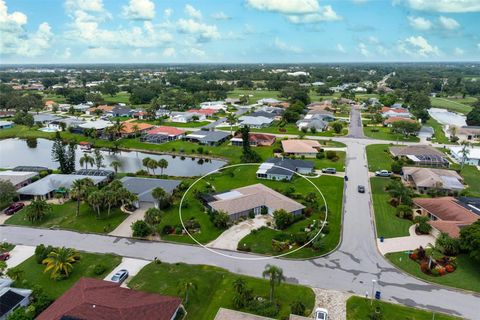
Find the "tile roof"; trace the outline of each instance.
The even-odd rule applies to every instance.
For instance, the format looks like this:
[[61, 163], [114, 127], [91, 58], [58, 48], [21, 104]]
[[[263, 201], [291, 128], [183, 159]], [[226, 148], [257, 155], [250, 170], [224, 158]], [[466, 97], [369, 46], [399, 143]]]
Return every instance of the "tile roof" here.
[[[258, 144], [269, 145], [273, 144], [277, 138], [273, 135], [258, 133], [249, 133], [249, 141], [252, 142], [257, 142]], [[242, 136], [240, 132], [239, 134], [235, 135], [235, 137], [231, 140], [235, 140], [237, 141], [242, 139]]]
[[180, 135], [185, 134], [185, 131], [183, 130], [168, 126], [159, 126], [149, 131], [148, 130], [147, 134], [159, 134], [171, 136], [176, 136]]
[[162, 189], [167, 193], [171, 194], [174, 190], [182, 181], [177, 180], [159, 179], [151, 178], [129, 177], [123, 177], [120, 181], [127, 190], [138, 195], [139, 201], [144, 202], [154, 202], [154, 199], [152, 195], [152, 191], [157, 187]]
[[[147, 123], [138, 122], [134, 122], [133, 119], [128, 121], [123, 122], [123, 127], [121, 131], [122, 133], [126, 133], [127, 134], [142, 131], [149, 129], [154, 127], [155, 126]], [[135, 126], [139, 127], [135, 130]]]
[[320, 148], [321, 146], [318, 141], [310, 140], [305, 140], [289, 139], [287, 140], [283, 140], [281, 141], [284, 152], [289, 153], [318, 153], [318, 150], [315, 148]]
[[463, 190], [464, 188], [462, 183], [463, 179], [456, 171], [452, 170], [430, 168], [410, 167], [403, 167], [402, 170], [404, 174], [410, 176], [417, 187], [433, 188], [438, 187], [443, 189], [456, 190]]
[[210, 116], [218, 112], [218, 110], [212, 109], [191, 109], [186, 112], [193, 113], [197, 113], [202, 114], [208, 116]]
[[157, 294], [138, 291], [125, 288], [121, 288], [118, 284], [112, 282], [89, 278], [81, 278], [75, 285], [68, 290], [36, 318], [38, 320], [59, 320], [66, 316], [70, 319], [91, 319], [114, 320], [140, 319], [145, 320], [171, 320], [177, 311], [181, 304], [181, 299], [177, 297], [164, 296]]
[[399, 122], [401, 121], [413, 123], [417, 123], [417, 121], [409, 118], [399, 117], [390, 117], [386, 119], [382, 122], [389, 124], [390, 123]]
[[445, 157], [445, 154], [444, 154], [438, 150], [430, 146], [426, 145], [413, 145], [411, 146], [401, 146], [397, 147], [393, 146], [388, 149], [390, 149], [390, 153], [394, 156], [407, 156], [409, 155], [422, 156], [426, 155], [433, 156]]

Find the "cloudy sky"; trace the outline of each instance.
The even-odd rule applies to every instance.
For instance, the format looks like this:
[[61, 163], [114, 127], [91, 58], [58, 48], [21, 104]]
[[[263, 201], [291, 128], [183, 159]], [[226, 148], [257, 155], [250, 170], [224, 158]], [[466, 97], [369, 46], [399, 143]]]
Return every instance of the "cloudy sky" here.
[[17, 63], [160, 62], [331, 62], [374, 61], [480, 61], [480, 0], [192, 0], [188, 1], [178, 0], [0, 0], [0, 63]]

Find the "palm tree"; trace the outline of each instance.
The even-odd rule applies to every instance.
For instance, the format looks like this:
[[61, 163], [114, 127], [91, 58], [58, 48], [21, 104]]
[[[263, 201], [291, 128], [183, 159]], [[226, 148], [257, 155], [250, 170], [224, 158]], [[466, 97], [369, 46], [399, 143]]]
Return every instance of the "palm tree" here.
[[270, 279], [270, 301], [274, 302], [273, 301], [274, 297], [274, 292], [275, 286], [280, 284], [281, 282], [285, 280], [282, 269], [278, 267], [273, 265], [267, 264], [262, 274], [264, 278], [268, 276]]
[[107, 216], [110, 216], [111, 207], [116, 205], [118, 202], [118, 193], [112, 190], [105, 190], [103, 194], [104, 198], [104, 202], [107, 206]]
[[167, 160], [165, 159], [160, 159], [157, 163], [158, 166], [161, 170], [161, 175], [163, 175], [163, 170], [167, 168], [169, 164]]
[[186, 281], [188, 282], [184, 282], [182, 286], [179, 290], [179, 293], [183, 292], [184, 294], [185, 305], [188, 304], [189, 296], [190, 292], [198, 290], [197, 289], [197, 285], [193, 282], [192, 282]]
[[26, 215], [27, 219], [31, 222], [34, 222], [42, 220], [46, 215], [47, 213], [51, 211], [51, 205], [49, 204], [44, 200], [33, 200], [30, 204], [30, 205], [26, 207]]
[[104, 201], [104, 195], [102, 191], [95, 191], [88, 195], [87, 200], [87, 201], [91, 207], [92, 206], [97, 212], [99, 217], [100, 215], [100, 209]]
[[73, 265], [76, 261], [78, 254], [75, 250], [68, 248], [63, 247], [61, 248], [57, 248], [50, 252], [47, 257], [41, 262], [46, 265], [44, 272], [51, 271], [51, 279], [57, 279], [58, 277], [63, 275], [68, 278], [69, 274], [73, 269]]
[[74, 181], [71, 188], [70, 193], [71, 196], [77, 200], [77, 210], [76, 214], [77, 218], [79, 216], [80, 208], [81, 201], [84, 200], [87, 195], [89, 190], [94, 186], [94, 181], [89, 178], [85, 178], [83, 179], [79, 179]]
[[153, 175], [155, 175], [155, 169], [158, 168], [158, 162], [156, 160], [152, 159], [150, 159], [147, 164], [147, 167], [151, 169], [152, 169]]
[[135, 139], [138, 135], [138, 132], [140, 127], [139, 126], [138, 124], [134, 124], [132, 127], [132, 129], [134, 132]]
[[92, 166], [94, 165], [94, 161], [93, 157], [92, 157], [86, 153], [84, 153], [82, 157], [81, 157], [79, 161], [81, 166], [85, 165], [85, 169], [88, 169], [88, 165]]
[[233, 283], [233, 287], [235, 291], [237, 294], [241, 294], [245, 291], [246, 287], [246, 285], [245, 281], [241, 278], [237, 278]]
[[94, 152], [94, 162], [98, 170], [99, 169], [102, 167], [104, 167], [103, 163], [104, 157], [100, 151], [99, 149], [95, 149]]
[[470, 154], [469, 144], [466, 142], [462, 142], [462, 148], [460, 152], [458, 153], [460, 153], [462, 157], [461, 158], [461, 170], [462, 170], [464, 166], [467, 159], [468, 159], [468, 155]]
[[236, 115], [233, 113], [229, 113], [231, 114], [228, 114], [226, 118], [227, 122], [228, 123], [230, 124], [231, 134], [232, 136], [233, 134], [233, 125], [237, 122]]
[[118, 173], [118, 169], [121, 168], [122, 165], [121, 162], [115, 160], [110, 163], [110, 165], [114, 170], [116, 175]]
[[148, 157], [147, 157], [143, 159], [142, 160], [142, 165], [146, 167], [147, 169], [148, 174], [149, 172], [149, 167], [148, 165], [149, 163], [152, 159]]
[[161, 205], [167, 200], [168, 200], [169, 195], [168, 194], [165, 190], [159, 187], [158, 187], [154, 189], [153, 188], [152, 195], [154, 199], [155, 199], [157, 204], [160, 209], [164, 206]]
[[453, 125], [451, 125], [448, 130], [451, 135], [451, 137], [455, 138], [458, 131], [458, 130], [457, 126]]
[[112, 132], [114, 133], [115, 137], [120, 137], [125, 127], [124, 123], [117, 120], [112, 127]]

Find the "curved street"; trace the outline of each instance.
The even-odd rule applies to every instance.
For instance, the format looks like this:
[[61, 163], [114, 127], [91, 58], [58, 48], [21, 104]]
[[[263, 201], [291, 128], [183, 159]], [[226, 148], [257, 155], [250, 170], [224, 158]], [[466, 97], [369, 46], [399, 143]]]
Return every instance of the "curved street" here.
[[[151, 242], [104, 235], [88, 234], [66, 231], [7, 226], [0, 227], [0, 239], [17, 244], [30, 245], [45, 244], [70, 247], [85, 251], [101, 253], [113, 253], [124, 256], [152, 260], [156, 257], [165, 262], [183, 262], [191, 264], [206, 264], [221, 267], [236, 273], [260, 277], [266, 264], [271, 263], [280, 266], [283, 270], [288, 282], [304, 284], [312, 287], [337, 290], [363, 295], [367, 292], [371, 294], [373, 284], [372, 280], [376, 280], [375, 289], [381, 291], [382, 299], [401, 303], [407, 305], [443, 312], [472, 319], [479, 319], [478, 310], [480, 303], [480, 295], [450, 289], [426, 283], [407, 275], [390, 265], [377, 250], [376, 243], [365, 146], [372, 143], [382, 143], [382, 141], [363, 138], [363, 132], [360, 119], [360, 112], [353, 110], [351, 116], [349, 137], [333, 139], [347, 144], [346, 174], [349, 178], [346, 187], [344, 202], [343, 234], [341, 244], [335, 252], [325, 257], [309, 260], [288, 260], [284, 259], [251, 261], [234, 259], [221, 256], [197, 246], [160, 242]], [[225, 254], [245, 258], [252, 257], [252, 254], [224, 251]], [[366, 193], [361, 194], [356, 191], [359, 184], [366, 186]]]

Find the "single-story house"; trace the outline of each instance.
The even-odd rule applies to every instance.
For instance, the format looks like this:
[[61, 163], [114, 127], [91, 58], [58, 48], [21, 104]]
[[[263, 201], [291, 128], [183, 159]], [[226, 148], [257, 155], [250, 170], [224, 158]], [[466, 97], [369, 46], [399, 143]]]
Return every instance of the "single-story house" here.
[[88, 115], [96, 115], [97, 113], [97, 112], [101, 114], [106, 114], [113, 111], [114, 107], [115, 106], [104, 105], [100, 105], [96, 107], [92, 107], [88, 109], [87, 109], [85, 113]]
[[172, 194], [174, 190], [181, 182], [180, 180], [171, 180], [151, 178], [129, 177], [123, 177], [120, 181], [127, 190], [137, 195], [139, 200], [134, 204], [136, 207], [140, 207], [142, 203], [149, 204], [154, 204], [157, 208], [158, 204], [155, 200], [152, 195], [152, 191], [156, 188], [162, 188], [166, 193]]
[[85, 121], [79, 119], [69, 118], [61, 118], [63, 119], [56, 120], [49, 123], [48, 123], [47, 127], [58, 131], [62, 131], [62, 123], [64, 124], [65, 128], [78, 128], [80, 125], [85, 123]]
[[52, 172], [51, 171], [50, 169], [46, 167], [36, 166], [17, 166], [13, 168], [12, 171], [23, 172], [35, 172], [39, 173], [42, 171]]
[[114, 125], [112, 122], [103, 120], [96, 120], [94, 121], [89, 121], [79, 125], [79, 128], [84, 129], [94, 129], [98, 131], [102, 131], [108, 127], [110, 127]]
[[417, 121], [409, 118], [392, 116], [387, 118], [383, 121], [383, 125], [389, 127], [391, 127], [393, 123], [398, 122], [404, 122], [417, 123]]
[[177, 297], [165, 296], [157, 294], [123, 288], [117, 283], [91, 278], [80, 278], [75, 284], [56, 300], [35, 319], [40, 320], [88, 319], [102, 319], [106, 320], [110, 319], [121, 320], [133, 319], [152, 320], [171, 320], [176, 319], [177, 314], [182, 307], [182, 300]]
[[0, 278], [0, 320], [4, 320], [8, 319], [10, 314], [16, 309], [20, 307], [27, 307], [30, 302], [30, 297], [33, 291], [29, 289], [23, 289], [12, 287], [13, 281], [7, 278]]
[[463, 126], [457, 129], [457, 136], [459, 137], [460, 141], [472, 141], [470, 142], [479, 141], [480, 139], [480, 126]]
[[422, 193], [435, 189], [445, 191], [449, 193], [458, 192], [464, 189], [463, 179], [456, 171], [452, 170], [418, 167], [403, 167], [402, 170], [403, 174], [402, 175], [403, 179], [419, 192]]
[[0, 121], [0, 130], [3, 129], [7, 129], [12, 128], [14, 124], [12, 123], [14, 122], [8, 121]]
[[450, 152], [451, 156], [457, 161], [460, 163], [464, 162], [463, 161], [464, 156], [465, 158], [465, 164], [473, 165], [476, 166], [480, 166], [480, 148], [476, 147], [467, 147], [466, 149], [465, 156], [462, 150], [464, 146], [451, 146], [447, 148], [451, 151]]
[[44, 105], [45, 109], [52, 110], [55, 105], [56, 105], [58, 104], [54, 101], [52, 100], [48, 100], [44, 102]]
[[224, 101], [210, 101], [208, 102], [204, 102], [200, 103], [200, 108], [203, 109], [213, 109], [218, 111], [222, 109], [227, 111], [227, 107]]
[[256, 184], [231, 190], [226, 192], [210, 195], [204, 197], [205, 204], [208, 210], [224, 212], [228, 214], [231, 220], [236, 220], [242, 217], [247, 217], [252, 210], [255, 215], [261, 214], [262, 208], [267, 208], [269, 214], [273, 214], [274, 211], [282, 209], [295, 215], [301, 214], [305, 206], [262, 184]]
[[111, 111], [107, 111], [104, 113], [108, 116], [119, 117], [131, 117], [134, 112], [131, 108], [126, 106], [117, 105], [113, 107]]
[[247, 126], [251, 128], [262, 128], [270, 126], [271, 124], [274, 120], [273, 118], [269, 118], [262, 116], [242, 116], [240, 118], [239, 117], [240, 125], [245, 126]]
[[169, 140], [176, 140], [181, 138], [185, 135], [186, 131], [176, 128], [168, 126], [159, 126], [146, 132], [149, 134], [163, 135], [168, 136]]
[[281, 120], [282, 116], [285, 111], [284, 108], [269, 106], [263, 106], [257, 111], [261, 111], [266, 112], [270, 114], [273, 114], [275, 118], [273, 119], [277, 120]]
[[[87, 112], [91, 107], [92, 109], [92, 104], [87, 103], [85, 104], [78, 104], [73, 106], [73, 107], [75, 111], [87, 113]], [[68, 111], [68, 110], [70, 107], [70, 105], [65, 105], [65, 110], [63, 111]]]
[[11, 117], [15, 116], [16, 112], [17, 111], [11, 110], [0, 110], [0, 118], [4, 118]]
[[284, 153], [296, 156], [315, 157], [321, 147], [320, 143], [318, 141], [312, 140], [287, 139], [281, 141]]
[[38, 172], [19, 171], [7, 170], [5, 171], [0, 171], [0, 180], [5, 180], [11, 182], [16, 189], [18, 189], [27, 185], [31, 183], [33, 178], [39, 176]]
[[[293, 172], [297, 172], [301, 174], [311, 174], [314, 169], [314, 163], [310, 161], [299, 160], [295, 159], [281, 158], [271, 158], [262, 163], [256, 173], [257, 178], [261, 179], [276, 180], [286, 180], [290, 181], [296, 173]], [[281, 169], [283, 168], [289, 169], [290, 170]]]
[[310, 118], [304, 117], [306, 118], [296, 121], [296, 125], [299, 130], [301, 130], [304, 128], [308, 129], [306, 130], [310, 130], [314, 127], [316, 131], [321, 132], [325, 131], [328, 127], [328, 123], [320, 119], [314, 118]]
[[409, 109], [400, 108], [396, 108], [382, 107], [381, 112], [383, 117], [386, 118], [394, 117], [407, 118], [411, 118], [411, 113], [407, 110]]
[[[273, 135], [258, 133], [249, 133], [249, 142], [250, 146], [255, 146], [253, 147], [262, 146], [270, 146], [274, 144], [277, 138]], [[239, 133], [234, 137], [230, 140], [233, 146], [242, 146], [243, 142], [242, 135]]]
[[215, 131], [199, 130], [189, 134], [184, 137], [188, 140], [198, 142], [198, 143], [211, 146], [220, 144], [226, 141], [230, 137], [230, 133], [221, 131]]
[[140, 122], [136, 122], [132, 119], [128, 121], [123, 122], [123, 126], [121, 130], [121, 133], [122, 137], [127, 137], [132, 135], [139, 134], [146, 132], [151, 129], [154, 128], [154, 125], [146, 123]]
[[[68, 174], [51, 174], [28, 185], [21, 188], [17, 191], [19, 195], [43, 199], [50, 199], [57, 190], [63, 192], [66, 190], [70, 189], [74, 181], [86, 178], [84, 175]], [[103, 176], [87, 176], [93, 181], [95, 185], [103, 183], [107, 181], [109, 177]]]
[[449, 167], [449, 162], [444, 154], [438, 150], [430, 146], [426, 145], [414, 145], [412, 146], [404, 146], [390, 147], [389, 150], [393, 157], [403, 158], [407, 160], [412, 161], [414, 165], [418, 166], [441, 167]]
[[214, 115], [214, 114], [218, 112], [218, 110], [214, 109], [189, 109], [191, 110], [187, 110], [187, 112], [192, 113], [198, 113], [204, 115], [206, 117], [210, 117]]
[[34, 119], [34, 123], [38, 123], [45, 124], [50, 123], [50, 122], [62, 119], [62, 118], [55, 115], [50, 114], [46, 113], [41, 113], [35, 114], [37, 113], [31, 113]]
[[276, 105], [282, 102], [284, 102], [283, 101], [272, 98], [264, 98], [257, 101], [257, 104], [262, 105]]
[[155, 118], [159, 118], [168, 117], [171, 115], [171, 111], [166, 109], [159, 109], [155, 111]]
[[248, 116], [253, 117], [263, 117], [273, 119], [274, 119], [278, 116], [275, 114], [270, 112], [259, 110], [261, 111], [258, 111], [248, 114]]
[[307, 105], [306, 108], [310, 110], [319, 110], [317, 111], [323, 110], [328, 111], [337, 109], [333, 106], [333, 104], [331, 100], [322, 100], [324, 101], [317, 102], [313, 102]]
[[75, 174], [77, 175], [86, 176], [101, 176], [106, 177], [109, 179], [107, 180], [112, 180], [114, 178], [115, 174], [115, 172], [111, 170], [99, 169], [78, 169], [80, 170], [76, 170]]
[[418, 137], [427, 139], [431, 139], [432, 138], [434, 134], [434, 130], [433, 128], [429, 126], [425, 126], [423, 125], [420, 130], [418, 134]]
[[436, 237], [443, 232], [448, 234], [454, 238], [458, 238], [462, 227], [469, 225], [480, 219], [480, 198], [463, 198], [441, 197], [439, 198], [414, 198], [413, 201], [415, 206], [414, 213], [416, 215], [428, 216], [430, 219], [429, 223], [432, 227], [431, 233]]
[[329, 122], [335, 121], [335, 118], [333, 112], [325, 110], [309, 110], [305, 116], [306, 119], [310, 119], [314, 118], [315, 119], [319, 119], [324, 121]]
[[194, 112], [172, 112], [170, 115], [170, 120], [173, 122], [186, 123], [194, 121], [195, 117], [198, 121], [202, 121], [206, 120], [206, 116], [202, 114]]

